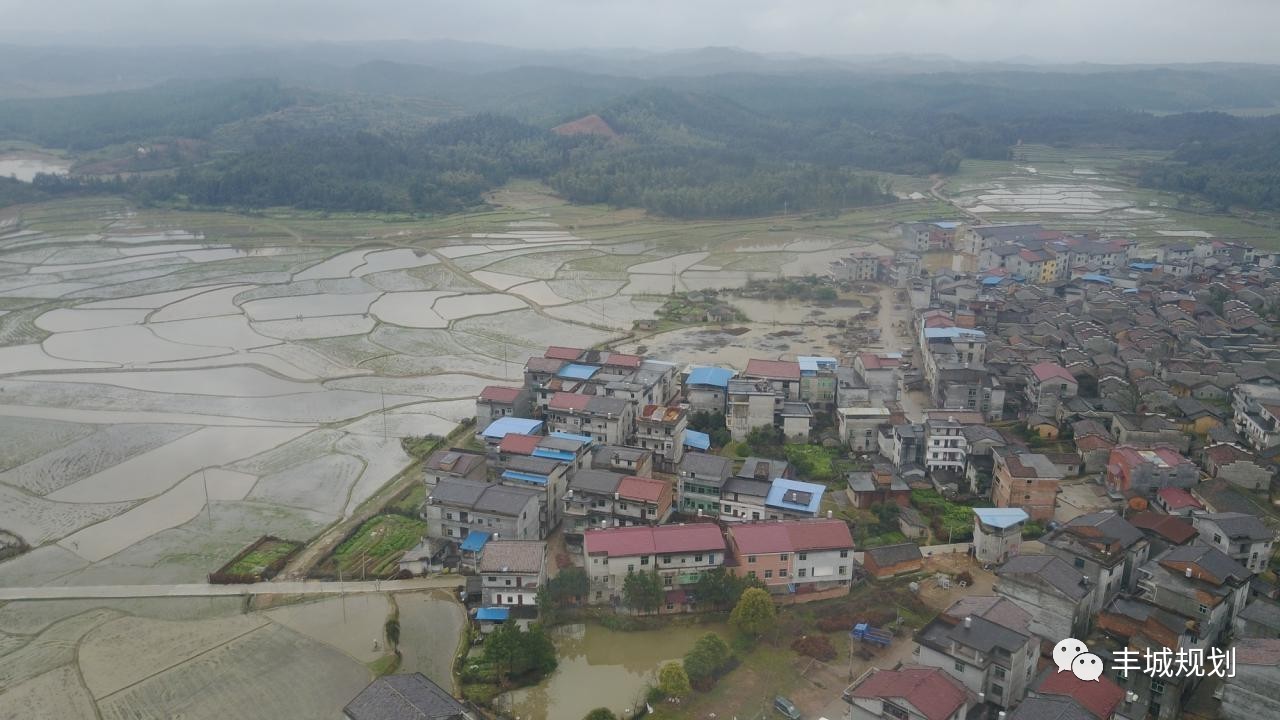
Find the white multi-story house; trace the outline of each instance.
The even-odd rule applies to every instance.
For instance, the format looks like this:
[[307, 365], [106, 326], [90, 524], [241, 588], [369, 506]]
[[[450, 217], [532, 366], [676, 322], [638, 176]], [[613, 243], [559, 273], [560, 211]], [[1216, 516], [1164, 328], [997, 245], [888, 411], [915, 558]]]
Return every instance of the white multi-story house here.
[[498, 540], [489, 542], [484, 547], [478, 565], [484, 603], [488, 606], [535, 606], [537, 590], [546, 581], [546, 543], [541, 541], [512, 541]]
[[1219, 513], [1194, 513], [1191, 518], [1193, 525], [1199, 533], [1201, 540], [1215, 547], [1254, 573], [1263, 572], [1270, 561], [1275, 535], [1257, 516], [1236, 512]]
[[679, 406], [645, 405], [636, 417], [636, 446], [652, 452], [655, 468], [661, 472], [674, 473], [683, 456], [685, 433], [688, 423], [687, 410]]
[[657, 572], [664, 587], [676, 590], [696, 583], [704, 572], [724, 565], [726, 544], [718, 526], [711, 523], [621, 527], [584, 532], [583, 550], [590, 587], [590, 602], [602, 603], [622, 600], [624, 584], [628, 573]]
[[549, 398], [544, 414], [549, 430], [590, 436], [602, 444], [626, 445], [634, 433], [634, 409], [633, 404], [619, 397], [606, 397], [563, 392], [557, 392]]
[[966, 467], [967, 449], [967, 441], [963, 433], [963, 426], [953, 418], [943, 419], [930, 417], [925, 424], [926, 438], [924, 452], [924, 464], [928, 470], [950, 470], [962, 475]]
[[1030, 630], [1031, 615], [1012, 601], [999, 596], [970, 596], [957, 601], [916, 634], [916, 663], [941, 669], [960, 680], [973, 693], [982, 695], [989, 703], [1008, 709], [1022, 700], [1034, 675], [1040, 648], [1040, 638]]
[[1280, 388], [1255, 384], [1239, 384], [1232, 390], [1233, 421], [1235, 428], [1255, 450], [1264, 450], [1280, 444]]
[[774, 425], [775, 408], [780, 407], [779, 394], [767, 380], [730, 380], [727, 387], [728, 401], [726, 424], [731, 433], [733, 440], [741, 442], [745, 439], [753, 428]]

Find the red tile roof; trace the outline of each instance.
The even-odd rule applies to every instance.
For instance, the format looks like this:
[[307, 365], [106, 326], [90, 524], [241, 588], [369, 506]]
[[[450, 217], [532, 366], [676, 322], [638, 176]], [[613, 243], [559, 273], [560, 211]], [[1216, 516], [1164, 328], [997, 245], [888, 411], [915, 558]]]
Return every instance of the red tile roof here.
[[879, 670], [852, 690], [852, 696], [858, 698], [904, 699], [923, 714], [929, 720], [946, 720], [963, 707], [971, 695], [964, 686], [943, 671], [937, 668], [905, 667], [897, 671]]
[[1195, 528], [1188, 522], [1180, 517], [1150, 512], [1143, 512], [1132, 515], [1129, 519], [1130, 524], [1140, 529], [1150, 530], [1172, 543], [1180, 545], [1187, 542], [1197, 534]]
[[936, 316], [925, 319], [925, 328], [942, 328], [955, 327], [956, 323], [951, 318], [943, 316]]
[[661, 499], [665, 491], [669, 490], [669, 484], [664, 481], [651, 478], [646, 478], [635, 476], [627, 476], [620, 481], [617, 491], [620, 497], [643, 502], [658, 503]]
[[1050, 380], [1055, 378], [1075, 384], [1077, 382], [1073, 375], [1062, 366], [1052, 362], [1045, 361], [1036, 364], [1032, 366], [1031, 370], [1035, 377], [1042, 382]]
[[603, 364], [611, 366], [635, 369], [640, 367], [643, 359], [642, 356], [611, 352], [608, 355]]
[[859, 357], [864, 368], [869, 370], [874, 369], [890, 369], [899, 367], [902, 361], [901, 358], [881, 356], [875, 353], [860, 353]]
[[526, 370], [534, 372], [542, 372], [557, 373], [566, 363], [566, 361], [554, 358], [530, 357], [527, 361], [525, 366]]
[[517, 399], [521, 392], [521, 388], [516, 388], [490, 385], [485, 387], [479, 395], [479, 399], [481, 400], [505, 403], [514, 403]]
[[499, 445], [499, 451], [503, 453], [508, 453], [528, 456], [532, 454], [541, 438], [540, 436], [526, 435], [514, 433], [509, 433], [503, 437]]
[[1244, 450], [1236, 446], [1229, 443], [1219, 443], [1204, 450], [1205, 457], [1211, 460], [1217, 465], [1223, 465], [1242, 460], [1253, 460], [1252, 456]]
[[779, 361], [752, 359], [748, 363], [744, 375], [770, 379], [781, 379], [798, 380], [800, 376], [799, 363], [792, 361]]
[[673, 423], [678, 421], [681, 416], [685, 414], [685, 410], [680, 407], [671, 407], [655, 404], [645, 405], [638, 418], [645, 420], [656, 422], [666, 422]]
[[1109, 719], [1125, 696], [1125, 692], [1121, 687], [1104, 675], [1096, 681], [1086, 681], [1078, 679], [1073, 673], [1065, 671], [1057, 672], [1052, 668], [1037, 689], [1039, 693], [1070, 696], [1093, 715], [1101, 720]]
[[1090, 434], [1076, 439], [1076, 445], [1078, 449], [1088, 452], [1098, 450], [1109, 450], [1114, 447], [1114, 442], [1105, 438], [1095, 435]]
[[544, 353], [545, 358], [571, 361], [575, 361], [585, 352], [581, 349], [561, 346], [549, 346]]
[[1190, 507], [1200, 509], [1204, 509], [1203, 504], [1199, 501], [1186, 490], [1181, 488], [1174, 488], [1170, 487], [1157, 490], [1157, 497], [1170, 509], [1179, 509]]
[[623, 557], [654, 554], [724, 551], [726, 546], [719, 527], [712, 523], [697, 523], [686, 525], [638, 526], [591, 530], [584, 532], [584, 550], [587, 555], [605, 555], [609, 557]]
[[751, 554], [764, 554], [835, 549], [851, 549], [854, 544], [847, 524], [843, 520], [821, 519], [817, 520], [805, 520], [743, 523], [731, 525], [728, 530], [740, 552]]
[[1170, 467], [1175, 467], [1186, 464], [1191, 464], [1190, 460], [1168, 447], [1159, 447], [1151, 449], [1139, 448], [1127, 445], [1121, 445], [1113, 449], [1108, 461], [1108, 465], [1119, 463], [1131, 468], [1150, 462], [1162, 461]]
[[564, 410], [584, 411], [591, 399], [591, 396], [564, 392], [556, 392], [549, 400], [548, 405], [551, 409]]

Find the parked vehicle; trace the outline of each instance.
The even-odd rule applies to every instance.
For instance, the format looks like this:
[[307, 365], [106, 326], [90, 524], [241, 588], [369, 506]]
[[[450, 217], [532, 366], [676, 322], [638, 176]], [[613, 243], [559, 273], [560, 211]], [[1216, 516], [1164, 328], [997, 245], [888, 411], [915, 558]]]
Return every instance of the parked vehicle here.
[[853, 638], [860, 640], [864, 643], [868, 643], [882, 647], [886, 647], [890, 645], [892, 641], [892, 635], [889, 631], [873, 627], [866, 623], [857, 623], [850, 633]]
[[802, 716], [797, 707], [787, 698], [783, 696], [776, 696], [774, 704], [774, 708], [781, 714], [789, 720], [802, 720]]

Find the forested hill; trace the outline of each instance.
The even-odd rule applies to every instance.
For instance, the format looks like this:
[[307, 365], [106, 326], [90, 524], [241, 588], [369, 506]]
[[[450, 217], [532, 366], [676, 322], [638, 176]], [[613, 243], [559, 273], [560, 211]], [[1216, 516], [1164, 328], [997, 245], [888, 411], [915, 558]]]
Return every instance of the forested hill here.
[[[184, 206], [249, 208], [281, 206], [339, 210], [454, 212], [478, 205], [484, 192], [515, 177], [541, 178], [570, 200], [628, 206], [680, 218], [766, 215], [788, 210], [827, 210], [893, 201], [892, 189], [867, 171], [920, 175], [954, 172], [963, 158], [1003, 159], [1018, 141], [1069, 145], [1100, 144], [1176, 151], [1173, 163], [1148, 168], [1143, 180], [1155, 186], [1207, 194], [1223, 203], [1275, 207], [1273, 164], [1280, 154], [1275, 122], [1216, 113], [1151, 114], [1142, 109], [1276, 103], [1280, 96], [1280, 73], [1270, 70], [1076, 72], [977, 72], [893, 75], [840, 72], [830, 67], [785, 73], [740, 72], [662, 77], [613, 76], [557, 67], [518, 67], [477, 74], [378, 60], [347, 67], [279, 67], [281, 79], [213, 79], [169, 82], [139, 90], [72, 97], [0, 101], [0, 141], [17, 140], [74, 151], [81, 159], [79, 170], [105, 178], [146, 170], [145, 180], [45, 180], [33, 186], [0, 185], [0, 204], [76, 192], [130, 192], [143, 201]], [[601, 116], [618, 137], [553, 134], [549, 129], [592, 113]], [[714, 64], [739, 60], [716, 56]]]

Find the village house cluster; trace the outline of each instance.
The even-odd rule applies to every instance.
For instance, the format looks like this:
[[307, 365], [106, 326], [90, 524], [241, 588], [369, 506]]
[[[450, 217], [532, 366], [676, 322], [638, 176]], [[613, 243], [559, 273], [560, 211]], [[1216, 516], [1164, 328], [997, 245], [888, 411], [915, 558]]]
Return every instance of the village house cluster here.
[[[1220, 701], [1225, 718], [1280, 714], [1280, 696], [1259, 690], [1280, 680], [1280, 592], [1269, 581], [1277, 525], [1270, 494], [1280, 461], [1280, 348], [1272, 322], [1280, 311], [1280, 272], [1274, 256], [1210, 238], [1145, 251], [1128, 239], [1066, 233], [1035, 225], [981, 226], [929, 221], [902, 226], [905, 249], [890, 258], [858, 254], [832, 264], [830, 283], [888, 282], [909, 311], [912, 348], [848, 348], [838, 357], [799, 356], [751, 359], [743, 368], [695, 366], [597, 349], [553, 347], [527, 361], [521, 385], [486, 387], [476, 400], [476, 436], [484, 450], [440, 449], [422, 463], [429, 536], [401, 564], [419, 571], [454, 565], [478, 573], [486, 607], [531, 606], [547, 576], [547, 538], [558, 530], [589, 577], [588, 603], [621, 605], [628, 574], [653, 571], [663, 587], [662, 613], [698, 609], [695, 584], [715, 569], [759, 580], [781, 603], [839, 596], [864, 577], [882, 579], [922, 571], [927, 554], [962, 551], [996, 575], [992, 592], [962, 598], [917, 632], [910, 662], [865, 673], [846, 692], [852, 718], [963, 717], [975, 706], [1004, 710], [1010, 719], [1174, 719], [1193, 703], [1203, 677], [1113, 672], [1113, 660], [1126, 651], [1237, 649], [1240, 673], [1226, 680]], [[833, 442], [860, 467], [834, 482], [811, 483], [784, 459], [716, 455], [710, 430], [742, 443], [758, 428], [776, 428], [787, 443]], [[1058, 639], [1084, 639], [1109, 667], [1099, 683], [1086, 683], [1046, 666], [1045, 657]], [[859, 532], [830, 508], [875, 509], [893, 505], [904, 542], [858, 547]], [[972, 531], [956, 543], [914, 505], [917, 489], [974, 509]], [[955, 269], [926, 273], [920, 255], [951, 252]]]

